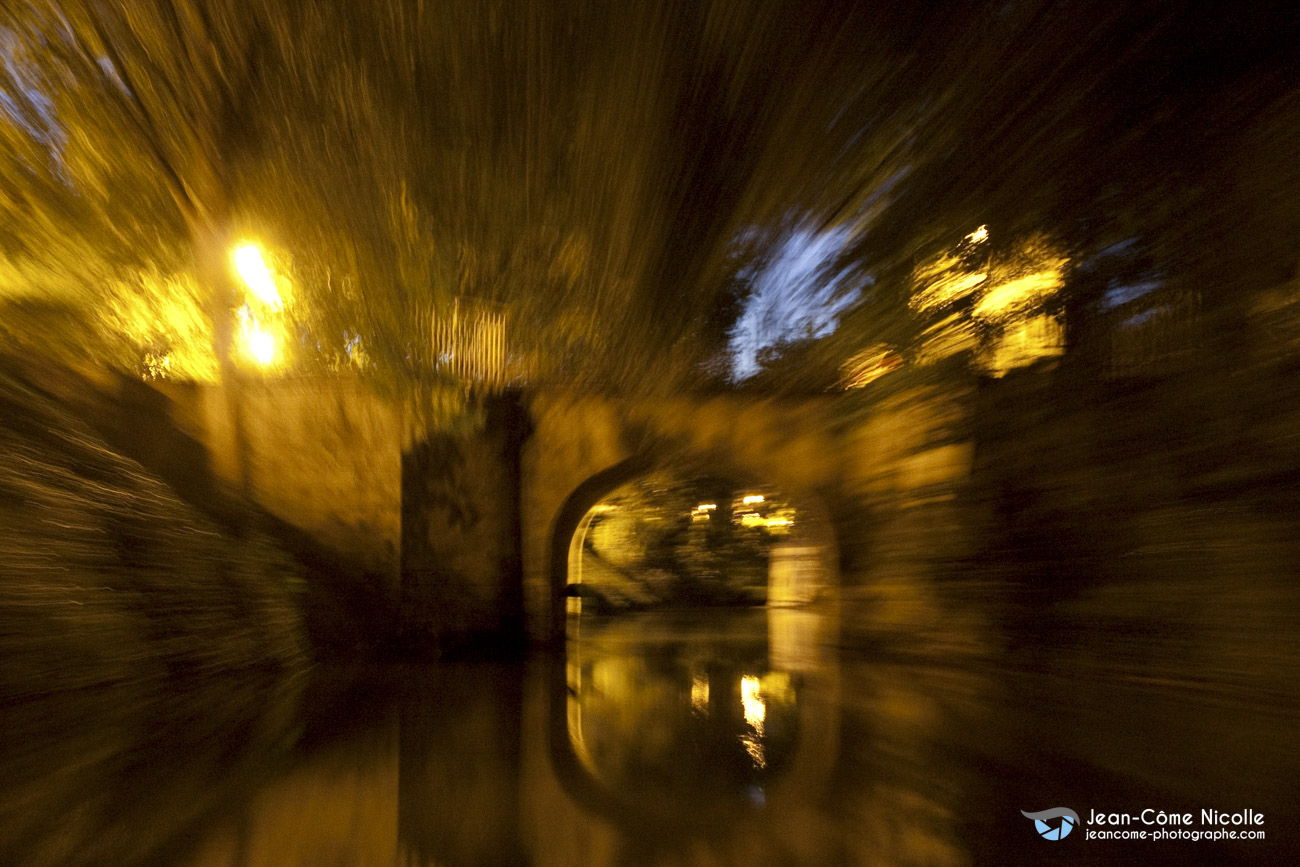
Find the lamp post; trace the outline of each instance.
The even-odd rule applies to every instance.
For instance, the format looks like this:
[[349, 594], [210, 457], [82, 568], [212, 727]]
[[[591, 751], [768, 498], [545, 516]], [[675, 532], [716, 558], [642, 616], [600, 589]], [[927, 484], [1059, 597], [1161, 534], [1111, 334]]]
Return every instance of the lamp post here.
[[[276, 311], [283, 306], [273, 277], [259, 248], [255, 244], [243, 243], [229, 251], [230, 263], [244, 289], [243, 293], [226, 294], [217, 304], [217, 344], [222, 373], [222, 383], [229, 424], [228, 456], [231, 473], [240, 494], [245, 500], [251, 500], [253, 495], [248, 434], [245, 415], [243, 375], [232, 357], [236, 337], [241, 340], [244, 352], [260, 366], [265, 367], [272, 363], [276, 355], [275, 341], [272, 335], [264, 329], [251, 308], [253, 304]], [[245, 300], [238, 305], [239, 332], [235, 333], [231, 304], [237, 301], [238, 294], [245, 294]], [[224, 278], [225, 285], [231, 286], [228, 271]]]

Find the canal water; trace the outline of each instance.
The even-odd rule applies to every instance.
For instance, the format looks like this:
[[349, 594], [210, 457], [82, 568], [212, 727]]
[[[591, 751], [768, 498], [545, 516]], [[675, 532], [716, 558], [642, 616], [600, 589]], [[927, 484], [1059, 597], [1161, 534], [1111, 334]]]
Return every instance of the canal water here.
[[[1138, 677], [1116, 659], [1066, 669], [1012, 654], [996, 658], [923, 647], [837, 650], [830, 621], [814, 609], [762, 609], [583, 617], [563, 652], [511, 663], [352, 668], [323, 666], [293, 677], [232, 678], [185, 689], [173, 684], [70, 693], [0, 709], [4, 738], [0, 770], [0, 863], [11, 865], [191, 865], [195, 867], [327, 867], [342, 865], [859, 865], [1285, 863], [1298, 838], [1294, 697], [1215, 689], [1159, 673], [1148, 656]], [[1201, 810], [1263, 814], [1264, 840], [1099, 840], [1088, 836], [1097, 830], [1205, 832]], [[1086, 824], [1050, 840], [1020, 812], [1072, 808]], [[1194, 813], [1192, 824], [1173, 826], [1142, 823], [1146, 816]], [[1096, 813], [1133, 815], [1128, 826], [1087, 824]]]

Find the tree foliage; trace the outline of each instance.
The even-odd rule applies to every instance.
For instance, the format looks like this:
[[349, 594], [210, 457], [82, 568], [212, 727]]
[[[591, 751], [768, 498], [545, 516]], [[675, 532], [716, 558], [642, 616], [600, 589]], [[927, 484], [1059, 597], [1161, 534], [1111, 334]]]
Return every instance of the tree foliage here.
[[[1220, 29], [1177, 4], [847, 4], [786, 0], [597, 4], [577, 0], [336, 3], [274, 0], [25, 0], [2, 12], [0, 219], [7, 225], [0, 271], [6, 294], [56, 293], [96, 312], [111, 285], [143, 284], [135, 274], [186, 275], [213, 298], [205, 312], [215, 324], [235, 305], [224, 255], [235, 239], [254, 238], [273, 250], [296, 286], [293, 332], [302, 360], [329, 366], [363, 348], [370, 376], [396, 389], [446, 382], [427, 335], [457, 297], [508, 310], [512, 351], [534, 379], [597, 388], [666, 389], [697, 382], [737, 317], [745, 293], [746, 239], [777, 239], [832, 226], [845, 240], [836, 273], [863, 290], [861, 307], [847, 323], [856, 351], [896, 342], [913, 321], [907, 307], [913, 270], [985, 223], [1008, 251], [1045, 232], [1073, 262], [1138, 234], [1158, 270], [1188, 284], [1252, 273], [1265, 281], [1287, 263], [1188, 255], [1181, 239], [1214, 235], [1215, 196], [1260, 197], [1213, 174], [1231, 152], [1258, 165], [1276, 164], [1275, 146], [1241, 134], [1295, 85], [1281, 64], [1289, 44], [1286, 8], [1265, 4]], [[1079, 310], [1095, 307], [1102, 282], [1078, 281]], [[1240, 221], [1237, 249], [1250, 249], [1248, 221]]]
[[[792, 183], [809, 169], [811, 153], [836, 105], [811, 98], [826, 73], [844, 79], [861, 50], [848, 51], [866, 23], [840, 12], [819, 19], [792, 3], [639, 4], [625, 10], [585, 4], [384, 3], [361, 9], [349, 4], [156, 0], [123, 6], [90, 0], [31, 0], [6, 12], [3, 23], [8, 43], [6, 160], [29, 168], [7, 192], [5, 219], [17, 228], [7, 256], [24, 291], [39, 268], [73, 296], [96, 295], [109, 280], [135, 268], [192, 272], [205, 284], [222, 283], [218, 253], [241, 234], [270, 239], [301, 274], [305, 321], [322, 347], [361, 337], [377, 367], [399, 378], [429, 367], [423, 326], [457, 295], [510, 306], [515, 340], [543, 371], [586, 384], [671, 383], [689, 375], [720, 329], [706, 326], [727, 286], [730, 240], [742, 228], [787, 208]], [[54, 237], [74, 239], [74, 251], [47, 243]], [[227, 290], [217, 287], [218, 307], [233, 304]]]

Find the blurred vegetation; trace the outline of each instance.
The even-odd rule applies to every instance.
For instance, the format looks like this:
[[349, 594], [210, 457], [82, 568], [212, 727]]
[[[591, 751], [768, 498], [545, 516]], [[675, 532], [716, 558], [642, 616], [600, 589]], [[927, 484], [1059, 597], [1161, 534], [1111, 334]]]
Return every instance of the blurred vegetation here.
[[[468, 2], [423, 6], [159, 1], [120, 7], [83, 0], [34, 1], [7, 6], [0, 24], [9, 63], [3, 64], [5, 187], [0, 216], [8, 227], [3, 295], [55, 297], [94, 320], [103, 317], [111, 287], [126, 282], [148, 295], [142, 272], [176, 288], [196, 278], [218, 363], [230, 368], [237, 296], [223, 258], [235, 241], [251, 236], [277, 252], [302, 293], [294, 321], [312, 362], [325, 364], [359, 347], [376, 382], [399, 391], [435, 388], [441, 377], [428, 340], [430, 323], [458, 296], [509, 306], [514, 352], [533, 379], [596, 387], [670, 388], [699, 377], [701, 363], [719, 349], [736, 311], [737, 236], [762, 221], [786, 219], [787, 197], [847, 135], [823, 130], [842, 106], [813, 98], [828, 76], [847, 85], [863, 57], [858, 41], [878, 22], [871, 16], [788, 3], [649, 4], [619, 10], [578, 3], [532, 5]], [[137, 367], [163, 343], [177, 347], [192, 334], [109, 319], [104, 324], [124, 331], [122, 367]], [[51, 329], [50, 342], [77, 347], [77, 334]], [[173, 361], [191, 376], [211, 371]], [[159, 312], [146, 304], [134, 313], [147, 319]]]
[[[1048, 247], [1060, 260], [1062, 289], [1038, 318], [1001, 326], [1008, 340], [1054, 340], [1079, 359], [1122, 285], [1153, 283], [1140, 306], [1245, 311], [1248, 297], [1293, 276], [1296, 174], [1288, 159], [1297, 84], [1287, 64], [1296, 25], [1288, 3], [1253, 4], [1249, 14], [1209, 21], [1191, 4], [1132, 3], [1120, 10], [1099, 2], [936, 5], [726, 0], [602, 6], [570, 0], [527, 5], [459, 0], [430, 7], [394, 1], [372, 4], [149, 0], [126, 8], [87, 0], [29, 0], [6, 7], [0, 25], [7, 62], [0, 66], [3, 251], [0, 296], [51, 300], [116, 336], [98, 353], [149, 374], [207, 377], [234, 373], [238, 298], [225, 257], [244, 238], [265, 244], [296, 289], [282, 336], [295, 369], [362, 369], [378, 387], [438, 416], [456, 412], [461, 390], [428, 338], [457, 297], [509, 310], [510, 367], [528, 380], [590, 388], [655, 391], [729, 382], [725, 344], [775, 251], [790, 240], [833, 233], [839, 256], [820, 276], [859, 298], [831, 337], [791, 336], [767, 349], [760, 389], [821, 390], [865, 353], [898, 355], [941, 323], [911, 314], [919, 267], [952, 256], [981, 225], [990, 233], [982, 256], [1008, 266], [1027, 249]], [[81, 328], [47, 323], [46, 344], [78, 352]], [[205, 320], [213, 352], [196, 347]], [[920, 376], [945, 381], [939, 367]]]
[[[872, 48], [891, 59], [888, 76], [873, 77], [873, 66], [863, 67], [858, 101], [845, 99], [844, 123], [861, 123], [868, 103], [875, 111], [843, 158], [832, 160], [802, 206], [814, 226], [845, 234], [836, 262], [826, 264], [823, 281], [839, 280], [860, 291], [860, 301], [840, 315], [836, 332], [817, 341], [796, 335], [770, 348], [753, 388], [820, 392], [853, 383], [863, 387], [850, 401], [865, 410], [884, 396], [920, 385], [963, 386], [1005, 374], [1016, 344], [1041, 344], [1047, 368], [1059, 363], [1077, 380], [1104, 381], [1117, 365], [1149, 377], [1169, 370], [1151, 356], [1180, 352], [1209, 368], [1240, 355], [1252, 304], [1282, 287], [1291, 287], [1300, 259], [1295, 243], [1300, 175], [1284, 156], [1294, 149], [1300, 84], [1288, 59], [1300, 25], [1286, 3], [1262, 3], [1227, 19], [1208, 19], [1189, 4], [1029, 3], [914, 8], [914, 27], [891, 27]], [[1033, 261], [1055, 260], [1061, 283], [1049, 299], [995, 323], [968, 320], [972, 308]], [[944, 276], [987, 274], [984, 281], [948, 305], [918, 304]], [[933, 359], [936, 340], [947, 344], [948, 360]]]

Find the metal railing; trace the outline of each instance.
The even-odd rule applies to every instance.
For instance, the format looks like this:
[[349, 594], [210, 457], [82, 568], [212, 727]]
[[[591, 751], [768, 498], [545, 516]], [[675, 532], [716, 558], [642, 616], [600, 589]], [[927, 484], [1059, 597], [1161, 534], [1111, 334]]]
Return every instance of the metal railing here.
[[432, 321], [433, 357], [437, 365], [465, 383], [489, 390], [501, 390], [511, 379], [506, 333], [507, 314], [504, 307], [475, 299], [456, 298], [445, 316], [434, 315]]

